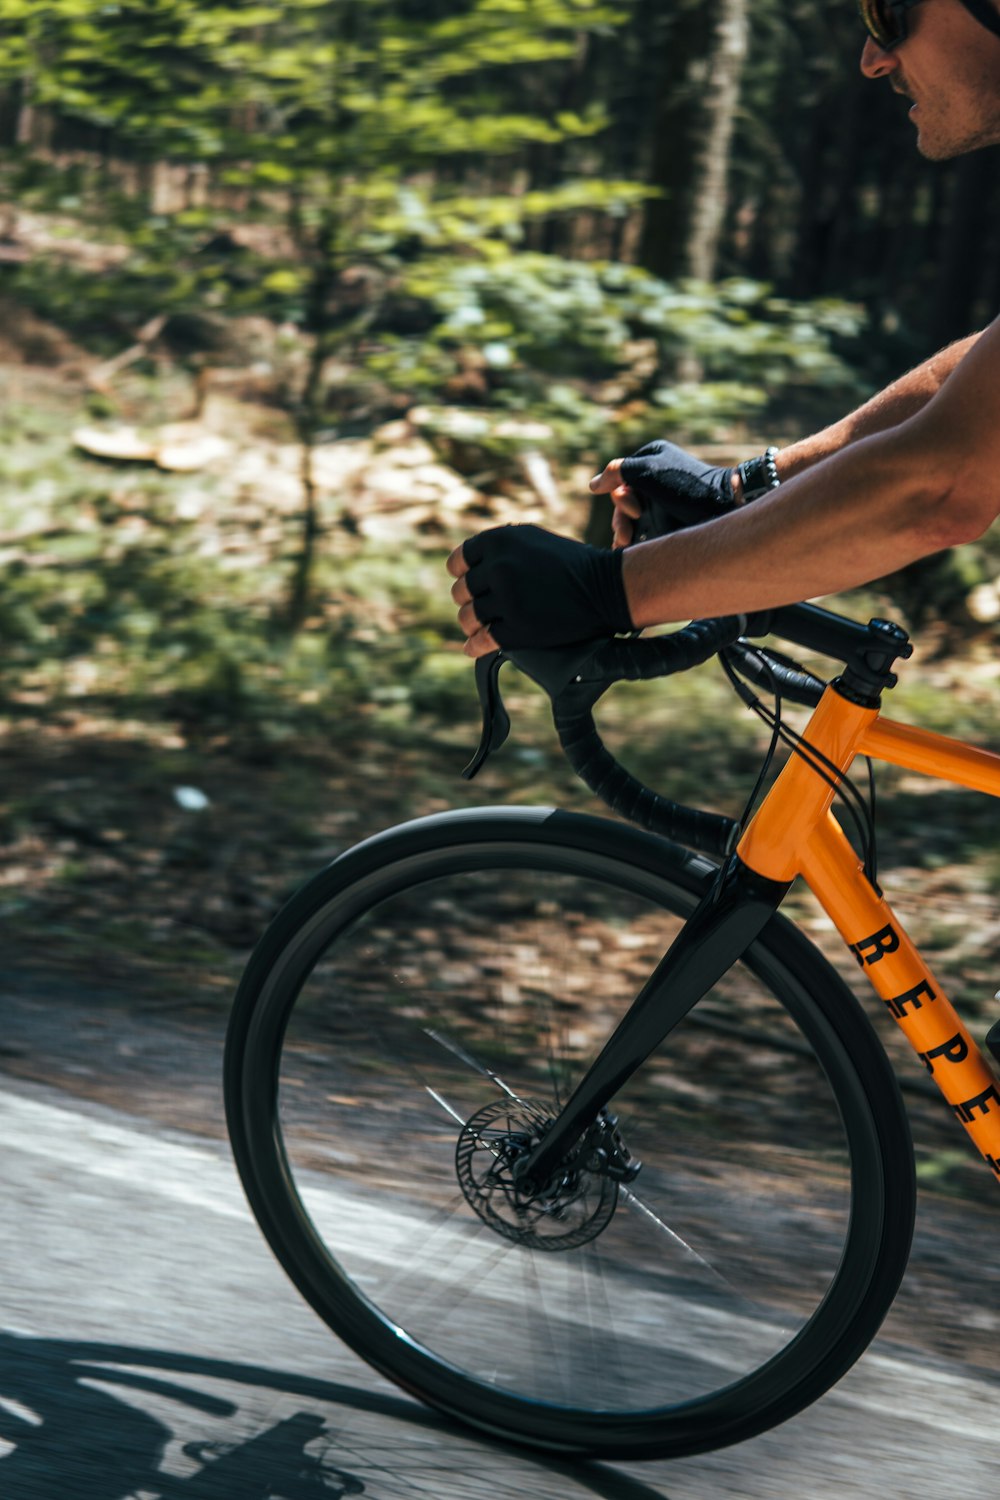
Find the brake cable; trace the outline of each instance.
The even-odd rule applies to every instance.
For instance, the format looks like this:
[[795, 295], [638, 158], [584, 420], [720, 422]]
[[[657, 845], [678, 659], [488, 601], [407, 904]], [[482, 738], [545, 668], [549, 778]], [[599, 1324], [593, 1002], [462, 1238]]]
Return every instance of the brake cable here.
[[733, 658], [738, 654], [730, 648], [719, 653], [719, 659], [730, 682], [739, 697], [771, 730], [771, 739], [755, 784], [739, 822], [740, 835], [744, 831], [773, 759], [779, 742], [801, 757], [840, 799], [849, 816], [859, 843], [865, 878], [877, 892], [877, 838], [875, 822], [875, 778], [871, 759], [865, 756], [870, 792], [867, 801], [849, 776], [807, 739], [789, 726], [782, 718], [782, 699], [770, 653], [739, 641], [740, 654], [751, 657], [762, 666], [775, 700], [773, 709], [764, 704], [741, 677]]

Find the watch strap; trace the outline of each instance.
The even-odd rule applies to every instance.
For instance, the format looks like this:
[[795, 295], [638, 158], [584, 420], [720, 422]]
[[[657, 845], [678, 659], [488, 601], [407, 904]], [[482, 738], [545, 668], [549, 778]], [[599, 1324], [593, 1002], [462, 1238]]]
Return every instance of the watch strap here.
[[738, 464], [736, 471], [742, 483], [744, 502], [755, 499], [780, 485], [780, 478], [777, 471], [776, 458], [779, 451], [777, 447], [772, 445], [767, 448], [763, 454]]

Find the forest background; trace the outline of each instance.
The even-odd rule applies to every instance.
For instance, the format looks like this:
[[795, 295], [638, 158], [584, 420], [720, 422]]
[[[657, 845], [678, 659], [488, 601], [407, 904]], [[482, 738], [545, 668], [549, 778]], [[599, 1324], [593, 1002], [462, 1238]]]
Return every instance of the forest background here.
[[[134, 1004], [222, 1008], [252, 942], [284, 893], [343, 846], [399, 817], [480, 800], [592, 802], [562, 766], [536, 693], [513, 682], [514, 739], [470, 789], [458, 775], [479, 734], [471, 673], [457, 640], [442, 562], [456, 541], [487, 524], [523, 518], [602, 541], [608, 513], [585, 498], [589, 474], [650, 437], [667, 435], [718, 462], [748, 456], [835, 418], [907, 366], [994, 317], [1000, 291], [1000, 219], [993, 150], [941, 165], [920, 159], [902, 101], [857, 71], [863, 33], [852, 5], [783, 0], [593, 0], [2, 0], [0, 7], [0, 550], [1, 916], [9, 965], [47, 992], [58, 973]], [[920, 651], [892, 705], [898, 715], [996, 742], [1000, 548], [990, 539], [877, 584], [848, 608], [891, 613], [919, 632]], [[953, 991], [983, 1013], [996, 986], [998, 857], [978, 803], [885, 777], [895, 794], [881, 827], [919, 937], [962, 973]], [[667, 792], [739, 810], [763, 744], [717, 674], [617, 695], [603, 720], [634, 768]]]

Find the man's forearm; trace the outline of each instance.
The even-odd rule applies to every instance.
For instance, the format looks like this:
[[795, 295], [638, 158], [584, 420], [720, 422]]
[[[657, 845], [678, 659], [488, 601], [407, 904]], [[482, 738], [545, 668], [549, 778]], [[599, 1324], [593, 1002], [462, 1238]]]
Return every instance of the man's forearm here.
[[[498, 601], [497, 581], [508, 597], [494, 620], [513, 641], [512, 629], [543, 646], [587, 638], [580, 630], [581, 598], [591, 604], [582, 621], [619, 631], [623, 618], [636, 627], [714, 616], [749, 613], [841, 591], [889, 573], [923, 556], [981, 536], [1000, 511], [1000, 395], [1000, 322], [999, 318], [983, 333], [941, 352], [835, 428], [813, 440], [814, 460], [751, 505], [739, 506], [707, 522], [619, 550], [620, 568], [611, 581], [614, 553], [601, 553], [601, 576], [595, 580], [589, 549], [544, 532], [544, 557], [536, 540], [513, 538], [530, 564], [530, 587], [518, 593], [522, 575], [509, 567], [492, 575], [487, 532], [455, 549], [448, 562], [467, 655], [478, 657], [499, 648], [489, 618]], [[551, 575], [568, 600], [575, 613], [568, 632], [554, 623], [544, 580]], [[590, 487], [618, 495], [623, 460], [614, 460]], [[476, 542], [481, 555], [468, 558], [469, 543]]]
[[625, 550], [622, 574], [630, 613], [637, 627], [720, 614], [747, 613], [846, 589], [965, 539], [981, 528], [982, 520], [954, 490], [955, 468], [941, 445], [916, 446], [909, 429], [905, 434], [887, 431], [847, 446], [821, 466], [788, 481], [767, 496], [724, 517]]
[[922, 368], [929, 383], [946, 371], [931, 398], [921, 403], [911, 417], [853, 441], [754, 502], [708, 523], [624, 550], [622, 575], [631, 617], [637, 626], [716, 615], [750, 612], [850, 588], [900, 568], [918, 558], [980, 536], [1000, 511], [996, 477], [1000, 470], [1000, 423], [997, 418], [1000, 377], [1000, 318], [979, 338], [942, 355], [936, 372]]
[[839, 452], [849, 444], [899, 425], [924, 407], [982, 335], [976, 333], [945, 348], [889, 386], [851, 414], [818, 433], [788, 446], [780, 451], [777, 458], [778, 475], [784, 480]]

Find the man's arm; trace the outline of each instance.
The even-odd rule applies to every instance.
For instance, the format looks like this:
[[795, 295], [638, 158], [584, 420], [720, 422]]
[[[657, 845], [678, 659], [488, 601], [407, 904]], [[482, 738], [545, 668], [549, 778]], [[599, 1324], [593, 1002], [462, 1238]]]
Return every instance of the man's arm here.
[[[981, 535], [1000, 509], [1000, 320], [985, 331], [911, 417], [855, 440], [791, 478], [765, 498], [711, 521], [619, 552], [627, 613], [638, 626], [769, 608], [859, 585], [936, 551]], [[504, 631], [545, 644], [560, 600], [538, 577], [538, 557], [528, 584], [518, 588], [517, 549], [506, 561], [507, 598]], [[453, 552], [447, 565], [456, 582], [452, 589], [469, 656], [481, 656], [497, 645], [484, 622], [495, 605], [489, 561], [480, 560], [480, 586], [474, 600], [466, 576], [469, 566], [463, 545]], [[580, 543], [558, 543], [572, 553]]]
[[[918, 413], [934, 396], [982, 335], [976, 333], [942, 350], [893, 383], [852, 413], [816, 434], [786, 446], [775, 456], [778, 476], [785, 481], [844, 449], [852, 443], [899, 425]], [[643, 508], [641, 500], [621, 477], [622, 459], [613, 459], [589, 484], [594, 494], [608, 494], [613, 504], [612, 527], [615, 547], [629, 545], [633, 536], [632, 522], [640, 516]], [[734, 473], [732, 481], [735, 504], [742, 501], [742, 486], [738, 475]]]
[[949, 346], [904, 375], [851, 414], [816, 434], [789, 445], [778, 453], [777, 464], [779, 476], [784, 480], [840, 451], [851, 443], [899, 425], [919, 412], [937, 393], [945, 381], [983, 335], [976, 333]]
[[[934, 552], [981, 535], [1000, 508], [1000, 320], [983, 333], [941, 354], [937, 374], [923, 365], [921, 379], [886, 404], [881, 416], [915, 403], [915, 414], [879, 428], [878, 397], [861, 421], [873, 424], [868, 435], [858, 435], [786, 480], [777, 491], [723, 518], [626, 550], [622, 567], [632, 620], [641, 625], [767, 608], [859, 585]], [[921, 391], [940, 374], [936, 388], [920, 400]]]

